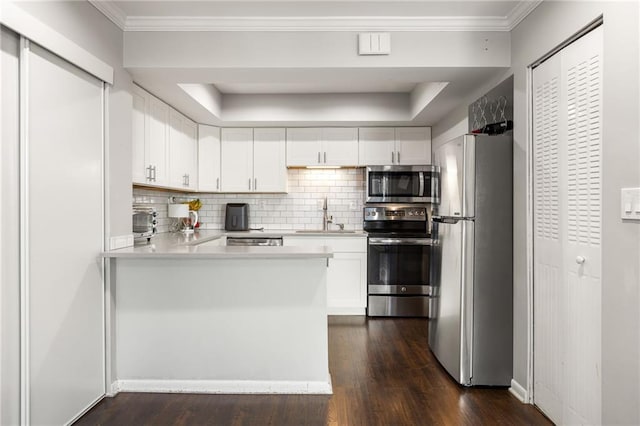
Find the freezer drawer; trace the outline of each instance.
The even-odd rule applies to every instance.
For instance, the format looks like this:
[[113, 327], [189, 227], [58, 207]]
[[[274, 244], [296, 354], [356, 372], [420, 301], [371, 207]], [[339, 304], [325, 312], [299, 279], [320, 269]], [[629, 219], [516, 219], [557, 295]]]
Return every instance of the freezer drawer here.
[[409, 296], [369, 295], [368, 300], [367, 316], [374, 316], [397, 317], [429, 317], [429, 296]]

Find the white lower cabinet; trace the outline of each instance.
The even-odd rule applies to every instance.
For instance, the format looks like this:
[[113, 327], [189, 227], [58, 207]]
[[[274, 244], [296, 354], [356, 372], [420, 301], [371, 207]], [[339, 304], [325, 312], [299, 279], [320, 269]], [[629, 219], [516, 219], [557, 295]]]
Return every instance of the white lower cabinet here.
[[311, 237], [296, 235], [292, 236], [285, 236], [283, 240], [285, 246], [330, 246], [335, 256], [328, 260], [327, 281], [327, 295], [328, 315], [365, 315], [366, 305], [367, 241], [365, 235], [329, 237]]

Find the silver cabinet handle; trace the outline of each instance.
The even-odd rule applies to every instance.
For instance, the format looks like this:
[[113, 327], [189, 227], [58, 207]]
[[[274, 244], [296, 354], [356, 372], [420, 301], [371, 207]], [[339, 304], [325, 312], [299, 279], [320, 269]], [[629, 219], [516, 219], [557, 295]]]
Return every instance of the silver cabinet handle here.
[[394, 161], [394, 153], [392, 150], [391, 155], [392, 161], [391, 161], [393, 165]]
[[189, 186], [190, 186], [190, 176], [188, 173], [186, 176], [186, 185]]
[[216, 189], [219, 190], [220, 186], [220, 180], [219, 176], [216, 180]]
[[155, 183], [156, 179], [156, 166], [152, 166], [152, 170], [153, 176], [152, 174], [152, 179]]
[[146, 179], [150, 181], [152, 178], [151, 173], [151, 165], [149, 165], [146, 169]]
[[400, 153], [398, 150], [396, 153], [396, 161], [399, 165], [400, 161]]
[[321, 162], [321, 154], [322, 153], [318, 152], [318, 159], [317, 161], [319, 165]]
[[327, 161], [327, 154], [328, 153], [324, 152], [324, 161], [325, 165]]
[[257, 178], [254, 178], [254, 191], [258, 190], [257, 189]]
[[251, 190], [251, 178], [249, 178], [248, 181], [248, 189]]

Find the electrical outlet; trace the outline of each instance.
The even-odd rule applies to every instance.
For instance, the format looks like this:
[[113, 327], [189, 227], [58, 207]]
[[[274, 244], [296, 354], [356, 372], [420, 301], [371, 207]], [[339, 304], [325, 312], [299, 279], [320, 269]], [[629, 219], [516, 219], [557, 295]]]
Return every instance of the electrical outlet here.
[[351, 201], [349, 205], [349, 209], [352, 210], [357, 210], [357, 203], [353, 201]]
[[267, 209], [266, 208], [267, 203], [266, 200], [261, 200], [260, 203], [260, 208], [263, 210]]
[[317, 209], [320, 210], [322, 210], [324, 206], [324, 201], [323, 199], [320, 199], [316, 200]]

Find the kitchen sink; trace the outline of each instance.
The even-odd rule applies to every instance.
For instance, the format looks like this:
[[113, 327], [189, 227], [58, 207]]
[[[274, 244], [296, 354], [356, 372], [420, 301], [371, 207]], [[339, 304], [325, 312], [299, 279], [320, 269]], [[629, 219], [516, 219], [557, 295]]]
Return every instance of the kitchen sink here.
[[317, 234], [339, 234], [356, 233], [356, 231], [350, 230], [296, 230], [295, 233]]

